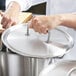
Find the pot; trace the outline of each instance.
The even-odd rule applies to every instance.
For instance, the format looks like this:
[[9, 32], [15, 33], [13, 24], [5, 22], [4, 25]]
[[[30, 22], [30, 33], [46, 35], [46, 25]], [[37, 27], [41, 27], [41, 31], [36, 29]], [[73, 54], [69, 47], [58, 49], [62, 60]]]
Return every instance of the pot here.
[[[1, 72], [1, 76], [25, 76], [24, 62], [24, 57], [23, 57], [19, 55], [10, 53], [0, 52], [0, 60]], [[27, 75], [27, 74], [26, 73], [26, 75]]]
[[2, 49], [2, 44], [1, 37], [1, 33], [0, 35], [0, 52]]
[[57, 62], [53, 64], [50, 65], [43, 70], [41, 72], [39, 76], [76, 76], [76, 61], [74, 60], [66, 60], [58, 62]]
[[[37, 74], [41, 72], [39, 71], [43, 70], [41, 69], [44, 68], [44, 64], [43, 66], [45, 59], [37, 59], [37, 60], [33, 58], [30, 58], [22, 56], [21, 55], [9, 52], [9, 53], [4, 52], [0, 52], [0, 76], [36, 76], [33, 74]], [[35, 72], [37, 73], [33, 73], [33, 71]], [[42, 63], [43, 61], [43, 65]], [[36, 63], [36, 61], [37, 61], [37, 62]], [[33, 67], [32, 68], [32, 66], [33, 66]], [[36, 66], [37, 67], [35, 67], [35, 66]], [[36, 71], [35, 69], [36, 68]]]
[[[30, 64], [29, 66], [31, 66], [27, 69], [29, 69], [29, 74], [31, 74], [26, 76], [38, 76], [41, 70], [49, 65], [49, 62], [51, 62], [51, 59], [55, 57], [60, 57], [64, 56], [68, 51], [69, 53], [69, 50], [73, 47], [74, 43], [72, 37], [67, 33], [59, 29], [55, 29], [55, 31], [58, 31], [64, 35], [64, 37], [61, 37], [67, 39], [62, 42], [61, 40], [61, 42], [52, 40], [50, 36], [51, 35], [50, 31], [47, 32], [49, 33], [45, 35], [41, 35], [37, 33], [32, 29], [29, 29], [28, 27], [28, 23], [24, 24], [22, 24], [15, 26], [13, 26], [4, 31], [2, 35], [2, 41], [5, 45], [7, 48], [8, 49], [12, 50], [11, 51], [16, 53], [24, 57], [25, 61], [27, 61], [26, 58], [29, 58]], [[63, 43], [64, 42], [66, 43]]]

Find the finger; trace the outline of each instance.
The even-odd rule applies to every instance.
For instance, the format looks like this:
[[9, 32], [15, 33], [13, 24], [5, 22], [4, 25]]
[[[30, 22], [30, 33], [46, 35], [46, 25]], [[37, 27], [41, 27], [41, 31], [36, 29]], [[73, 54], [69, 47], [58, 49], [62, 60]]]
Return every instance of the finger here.
[[2, 34], [5, 30], [6, 29], [2, 29], [1, 31], [0, 29], [0, 34]]
[[6, 29], [16, 24], [16, 22], [9, 20], [8, 25], [7, 23]]
[[5, 27], [8, 22], [8, 18], [4, 16], [1, 21], [1, 23], [3, 26], [1, 27], [5, 28]]
[[39, 32], [41, 35], [42, 32], [40, 28], [41, 27], [33, 27], [35, 31], [35, 32]]
[[34, 27], [38, 25], [38, 22], [36, 18], [35, 17], [32, 21], [32, 27]]
[[31, 19], [28, 23], [28, 27], [31, 28], [32, 28], [32, 21]]
[[33, 18], [28, 22], [29, 28], [33, 28]]
[[42, 33], [40, 29], [34, 29], [36, 33], [37, 32], [41, 34]]
[[4, 25], [2, 27], [6, 29], [8, 27], [12, 25], [12, 20], [10, 19], [6, 19], [6, 21], [4, 21], [2, 25]]
[[48, 32], [48, 28], [46, 28], [46, 30], [42, 33], [47, 34]]
[[3, 18], [4, 15], [5, 14], [1, 11], [0, 10], [0, 14]]
[[7, 22], [4, 22], [4, 24], [2, 24], [2, 28], [6, 28]]
[[18, 22], [13, 22], [11, 26], [18, 24], [16, 23]]
[[41, 28], [41, 31], [43, 34], [47, 34], [48, 32], [48, 28], [44, 26]]
[[41, 25], [41, 28], [40, 28], [42, 32], [44, 32], [46, 28], [45, 25]]
[[6, 29], [10, 27], [11, 27], [12, 23], [11, 21], [10, 24], [9, 22], [5, 28]]

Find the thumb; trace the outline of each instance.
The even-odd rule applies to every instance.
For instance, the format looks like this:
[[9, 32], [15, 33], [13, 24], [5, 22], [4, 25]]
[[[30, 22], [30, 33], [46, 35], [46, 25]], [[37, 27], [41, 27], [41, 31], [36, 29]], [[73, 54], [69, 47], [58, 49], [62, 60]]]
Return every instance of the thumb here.
[[33, 28], [33, 20], [35, 17], [34, 15], [31, 20], [28, 22], [30, 22], [29, 27], [32, 28]]
[[29, 28], [32, 28], [32, 24], [31, 20], [27, 22], [29, 23], [28, 24]]

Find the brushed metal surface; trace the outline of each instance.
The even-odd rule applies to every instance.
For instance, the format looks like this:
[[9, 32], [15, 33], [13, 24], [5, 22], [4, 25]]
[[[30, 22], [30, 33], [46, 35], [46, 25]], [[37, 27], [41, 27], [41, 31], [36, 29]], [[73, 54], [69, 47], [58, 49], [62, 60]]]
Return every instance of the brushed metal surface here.
[[50, 38], [50, 42], [48, 43], [46, 43], [47, 39], [47, 37], [49, 35], [43, 36], [45, 35], [41, 35], [37, 33], [32, 29], [29, 30], [29, 34], [31, 35], [27, 35], [27, 24], [19, 24], [21, 25], [17, 25], [10, 28], [5, 31], [4, 32], [2, 35], [2, 40], [3, 42], [6, 46], [8, 48], [14, 52], [15, 52], [21, 55], [26, 56], [32, 57], [45, 58], [52, 57], [63, 56], [66, 52], [68, 49], [72, 48], [73, 44], [73, 40], [70, 35], [64, 32], [59, 30], [59, 32], [61, 32], [65, 35], [63, 36], [67, 36], [65, 38], [67, 39], [67, 43], [65, 41], [66, 41], [66, 40], [64, 41], [62, 41], [66, 43], [59, 42], [61, 43], [57, 42], [54, 42], [54, 39], [52, 42]]
[[76, 76], [76, 61], [72, 60], [74, 61], [68, 60], [66, 61], [61, 61], [50, 65], [41, 72], [39, 76]]

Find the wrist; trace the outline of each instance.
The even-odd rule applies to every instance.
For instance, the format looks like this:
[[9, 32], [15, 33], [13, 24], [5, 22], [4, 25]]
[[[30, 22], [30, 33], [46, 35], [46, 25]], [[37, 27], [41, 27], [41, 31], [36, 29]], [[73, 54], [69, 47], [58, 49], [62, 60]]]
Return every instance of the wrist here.
[[17, 2], [13, 1], [11, 2], [10, 2], [5, 12], [13, 12], [11, 13], [16, 12], [14, 13], [19, 12], [20, 12], [20, 8], [21, 9], [19, 4]]
[[66, 24], [67, 17], [66, 19], [66, 14], [60, 14], [59, 17], [60, 22], [60, 26], [65, 26]]
[[62, 26], [64, 23], [64, 19], [62, 15], [60, 14], [58, 15], [56, 15], [59, 23], [59, 26]]

